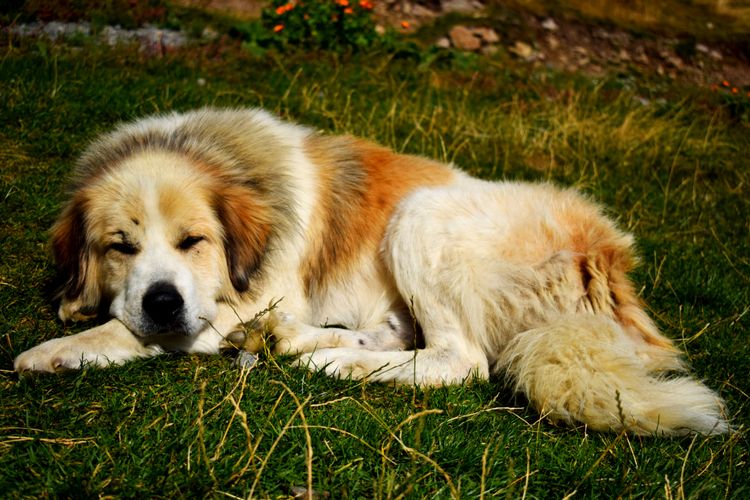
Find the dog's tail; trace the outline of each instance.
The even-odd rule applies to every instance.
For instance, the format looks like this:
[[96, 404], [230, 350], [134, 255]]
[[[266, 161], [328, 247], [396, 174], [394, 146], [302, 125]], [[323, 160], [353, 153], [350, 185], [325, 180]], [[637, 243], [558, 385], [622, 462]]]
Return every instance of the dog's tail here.
[[714, 392], [695, 379], [685, 376], [671, 377], [655, 374], [648, 361], [665, 356], [677, 356], [668, 348], [645, 344], [638, 346], [619, 323], [603, 315], [589, 314], [576, 314], [561, 317], [552, 324], [520, 333], [507, 346], [496, 367], [507, 373], [518, 391], [524, 393], [542, 415], [554, 421], [562, 421], [573, 424], [582, 423], [595, 430], [627, 431], [638, 434], [680, 435], [694, 433], [710, 435], [728, 432], [729, 426], [723, 415], [723, 402]]

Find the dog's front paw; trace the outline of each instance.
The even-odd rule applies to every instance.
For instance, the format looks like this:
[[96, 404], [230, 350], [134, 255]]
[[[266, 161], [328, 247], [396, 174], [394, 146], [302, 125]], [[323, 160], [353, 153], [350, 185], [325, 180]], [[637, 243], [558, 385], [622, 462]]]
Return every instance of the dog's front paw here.
[[86, 362], [86, 354], [78, 349], [72, 349], [64, 337], [47, 341], [35, 347], [24, 352], [17, 356], [14, 362], [14, 367], [15, 371], [20, 373], [27, 372], [42, 372], [53, 373], [68, 370], [80, 369], [82, 365]]

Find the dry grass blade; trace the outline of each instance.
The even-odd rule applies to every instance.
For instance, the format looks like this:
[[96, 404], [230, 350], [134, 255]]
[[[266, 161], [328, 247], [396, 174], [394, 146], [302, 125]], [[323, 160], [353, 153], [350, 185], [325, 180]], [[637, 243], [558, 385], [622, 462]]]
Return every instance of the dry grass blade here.
[[[297, 397], [289, 390], [287, 386], [280, 382], [272, 381], [272, 382], [282, 386], [287, 394], [291, 395], [297, 405], [297, 407], [293, 414], [288, 418], [284, 426], [274, 441], [263, 459], [254, 479], [249, 492], [248, 497], [252, 498], [265, 468], [271, 456], [281, 440], [288, 430], [292, 427], [292, 423], [303, 411], [304, 406], [309, 402], [310, 396], [301, 404]], [[308, 484], [309, 486], [308, 491], [312, 492], [312, 468], [311, 464], [312, 456], [312, 448], [308, 430], [306, 429], [305, 433], [307, 442], [307, 450]], [[306, 425], [306, 419], [302, 418], [305, 425]]]
[[0, 441], [0, 449], [6, 449], [10, 450], [15, 444], [27, 442], [38, 442], [69, 447], [85, 444], [96, 443], [95, 439], [91, 437], [77, 438], [51, 438], [27, 436], [15, 435], [9, 435], [4, 437]]

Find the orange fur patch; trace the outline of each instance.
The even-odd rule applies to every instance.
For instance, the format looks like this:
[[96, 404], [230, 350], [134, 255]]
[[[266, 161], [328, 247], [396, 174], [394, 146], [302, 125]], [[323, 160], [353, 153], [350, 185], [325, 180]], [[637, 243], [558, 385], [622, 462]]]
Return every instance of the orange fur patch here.
[[60, 292], [62, 319], [85, 320], [95, 317], [100, 304], [101, 295], [100, 284], [100, 271], [97, 258], [93, 253], [86, 238], [86, 228], [85, 215], [88, 199], [79, 191], [68, 203], [54, 225], [51, 231], [52, 246], [59, 274], [66, 279]]
[[347, 137], [313, 136], [306, 142], [306, 154], [318, 168], [319, 195], [318, 208], [310, 233], [312, 239], [304, 273], [305, 284], [309, 293], [318, 290], [328, 282], [342, 279], [359, 256], [366, 254], [376, 255], [388, 222], [396, 206], [404, 197], [417, 188], [449, 184], [456, 176], [451, 168], [438, 162], [415, 156], [398, 154], [388, 149], [363, 140]]
[[265, 204], [259, 201], [259, 197], [251, 188], [242, 186], [227, 186], [217, 193], [217, 210], [219, 218], [223, 225], [227, 260], [231, 282], [237, 290], [241, 292], [248, 291], [250, 280], [259, 270], [269, 237], [271, 224], [268, 208]]
[[52, 247], [59, 270], [68, 280], [65, 286], [64, 295], [69, 298], [76, 297], [82, 292], [86, 274], [85, 249], [86, 244], [84, 218], [84, 204], [80, 195], [67, 204], [51, 230]]
[[559, 214], [562, 222], [570, 234], [570, 249], [582, 255], [581, 269], [589, 300], [602, 304], [606, 303], [617, 319], [634, 339], [639, 339], [648, 344], [670, 350], [674, 349], [672, 342], [661, 334], [656, 326], [643, 310], [644, 306], [626, 275], [634, 266], [636, 262], [630, 237], [617, 229], [606, 219], [599, 216], [597, 208], [582, 199]]

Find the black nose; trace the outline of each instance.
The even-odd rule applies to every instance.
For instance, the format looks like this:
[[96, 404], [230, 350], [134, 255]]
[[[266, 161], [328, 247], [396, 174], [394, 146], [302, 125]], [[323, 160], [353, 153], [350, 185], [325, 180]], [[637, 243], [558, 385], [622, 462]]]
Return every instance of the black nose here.
[[168, 325], [174, 322], [182, 311], [184, 301], [174, 285], [167, 282], [157, 282], [150, 287], [142, 300], [142, 308], [155, 324], [163, 326]]

